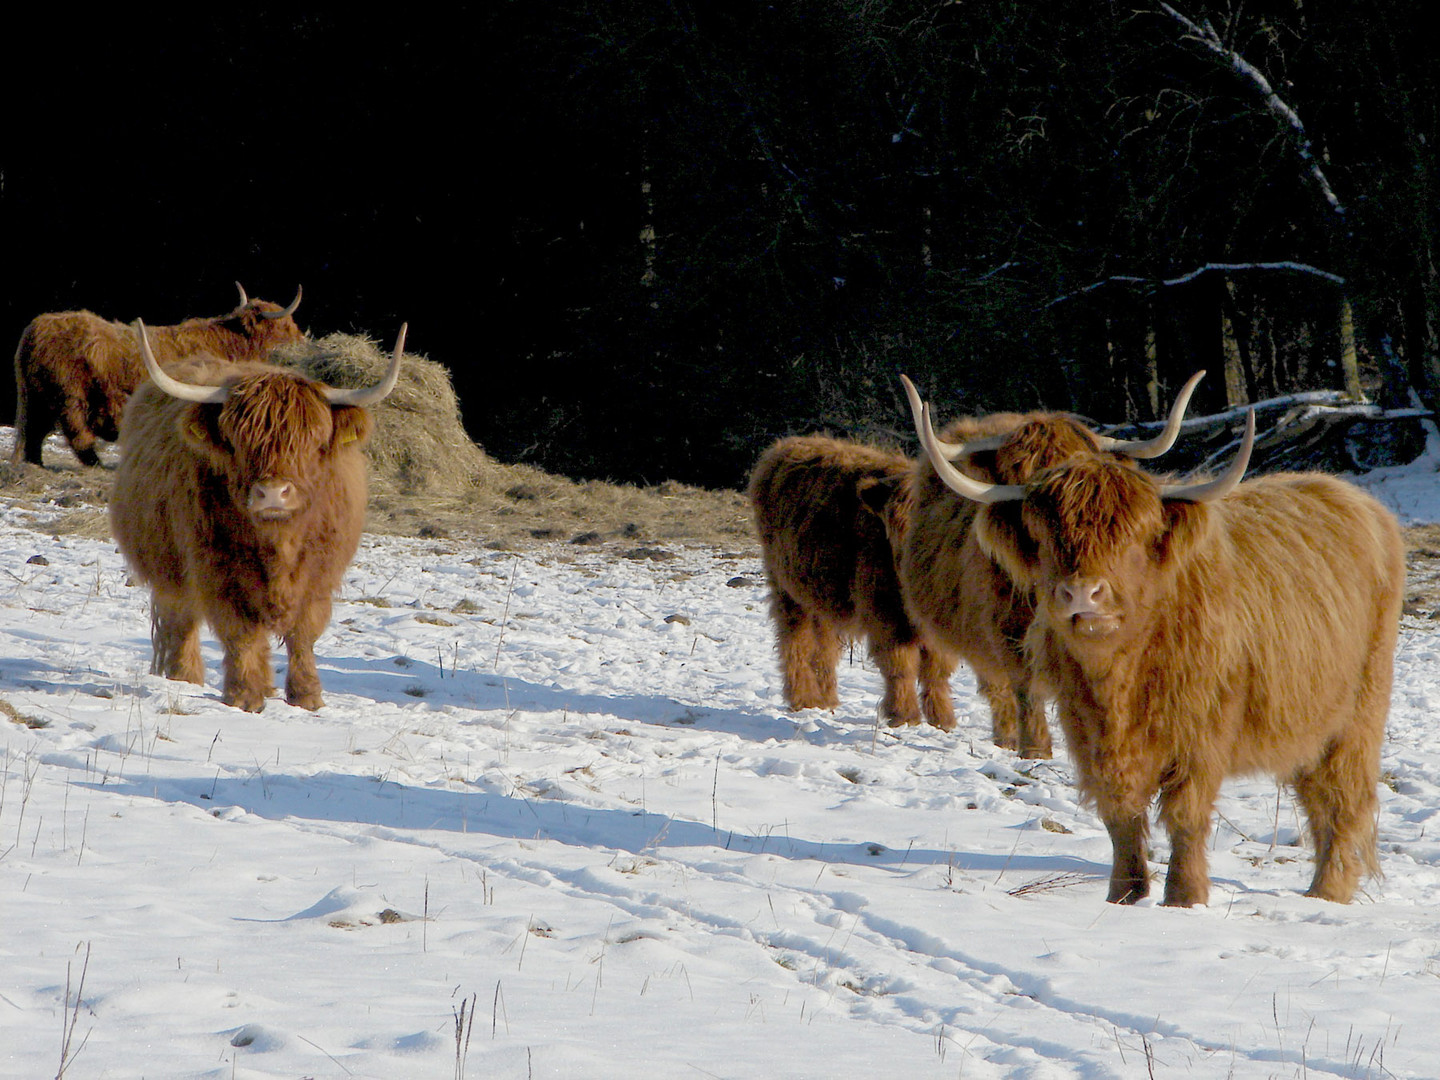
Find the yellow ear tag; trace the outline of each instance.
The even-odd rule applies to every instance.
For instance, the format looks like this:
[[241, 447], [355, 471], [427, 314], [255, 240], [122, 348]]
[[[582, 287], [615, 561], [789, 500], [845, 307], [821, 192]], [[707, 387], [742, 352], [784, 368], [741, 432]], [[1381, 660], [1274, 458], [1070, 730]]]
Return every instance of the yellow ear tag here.
[[204, 426], [197, 422], [191, 422], [188, 426], [188, 433], [197, 440], [203, 441], [206, 437], [206, 432]]
[[347, 430], [340, 436], [340, 445], [346, 445], [358, 440], [358, 435], [352, 430]]

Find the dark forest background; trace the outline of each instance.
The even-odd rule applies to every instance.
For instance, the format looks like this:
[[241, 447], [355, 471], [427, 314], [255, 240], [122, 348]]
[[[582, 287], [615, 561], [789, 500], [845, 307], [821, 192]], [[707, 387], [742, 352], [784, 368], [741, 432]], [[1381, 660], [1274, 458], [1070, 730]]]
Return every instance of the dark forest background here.
[[[1151, 419], [1195, 368], [1210, 369], [1194, 412], [1305, 389], [1361, 389], [1380, 404], [1440, 404], [1436, 232], [1437, 62], [1421, 0], [1126, 3], [1082, 2], [496, 0], [453, 8], [306, 14], [294, 8], [221, 8], [155, 17], [137, 13], [11, 15], [0, 140], [0, 242], [11, 274], [0, 298], [0, 330], [12, 342], [35, 313], [78, 307], [157, 324], [229, 310], [237, 278], [251, 294], [286, 303], [303, 282], [299, 322], [313, 333], [364, 332], [386, 341], [409, 319], [412, 346], [450, 369], [471, 435], [494, 456], [580, 477], [736, 486], [770, 439], [803, 430], [878, 437], [910, 427], [896, 373], [909, 373], [945, 416], [1003, 408], [1065, 407], [1104, 421]], [[0, 420], [12, 415], [14, 390], [0, 379]]]

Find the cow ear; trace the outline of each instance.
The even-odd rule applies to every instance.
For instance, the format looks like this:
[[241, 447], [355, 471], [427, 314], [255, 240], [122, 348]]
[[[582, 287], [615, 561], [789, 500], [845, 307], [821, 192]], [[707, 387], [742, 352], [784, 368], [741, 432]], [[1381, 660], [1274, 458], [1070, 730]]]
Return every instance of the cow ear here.
[[997, 564], [1016, 585], [1025, 588], [1035, 584], [1039, 566], [1038, 549], [1023, 520], [1024, 503], [1019, 501], [1002, 501], [982, 507], [976, 515], [974, 524], [976, 539], [982, 551]]
[[1169, 563], [1177, 559], [1186, 560], [1190, 551], [1195, 548], [1211, 525], [1212, 519], [1211, 509], [1207, 504], [1168, 499], [1163, 502], [1164, 529], [1154, 542], [1154, 555], [1157, 563]]
[[856, 482], [856, 491], [862, 507], [880, 519], [892, 544], [896, 543], [904, 537], [910, 514], [910, 473], [880, 476], [864, 476]]
[[330, 452], [333, 453], [353, 444], [363, 444], [370, 436], [372, 429], [372, 421], [367, 409], [349, 406], [332, 407], [332, 417], [333, 431]]
[[216, 425], [218, 410], [200, 403], [192, 403], [180, 412], [176, 422], [181, 437], [192, 448], [208, 456], [224, 456], [225, 442]]
[[886, 507], [896, 490], [901, 478], [896, 476], [866, 476], [859, 479], [856, 484], [856, 490], [863, 507], [883, 519], [886, 514]]

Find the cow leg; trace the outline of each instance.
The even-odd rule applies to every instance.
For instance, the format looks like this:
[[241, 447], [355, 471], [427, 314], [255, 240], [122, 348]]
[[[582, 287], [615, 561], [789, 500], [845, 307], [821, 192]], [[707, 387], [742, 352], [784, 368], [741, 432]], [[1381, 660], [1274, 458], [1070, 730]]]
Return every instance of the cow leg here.
[[1104, 819], [1112, 841], [1112, 870], [1107, 901], [1120, 904], [1133, 904], [1149, 895], [1150, 887], [1147, 853], [1148, 821], [1147, 814], [1143, 810], [1137, 814], [1121, 815]]
[[785, 700], [791, 710], [810, 708], [835, 708], [838, 704], [835, 672], [840, 650], [840, 642], [833, 630], [821, 620], [809, 614], [772, 579], [771, 584], [771, 605], [779, 650]]
[[1014, 750], [1019, 748], [1019, 710], [1014, 688], [1007, 681], [992, 681], [977, 674], [977, 689], [988, 702], [992, 723], [992, 740], [997, 747]]
[[837, 671], [844, 642], [835, 625], [825, 618], [817, 616], [812, 619], [812, 638], [814, 645], [812, 668], [817, 695], [821, 703], [819, 707], [833, 709], [839, 706]]
[[48, 407], [39, 393], [21, 389], [17, 406], [15, 446], [11, 459], [17, 463], [22, 460], [37, 465], [42, 464], [42, 449], [45, 438], [55, 427], [57, 414], [54, 409]]
[[950, 687], [950, 678], [956, 665], [955, 659], [940, 651], [921, 646], [919, 657], [919, 680], [922, 693], [921, 704], [923, 715], [936, 727], [945, 731], [953, 731], [956, 725]]
[[1048, 759], [1053, 756], [1053, 746], [1045, 712], [1044, 699], [1033, 693], [1032, 687], [1023, 684], [1015, 690], [1014, 695], [1018, 711], [1018, 748], [1021, 758]]
[[1206, 847], [1219, 782], [1218, 778], [1212, 783], [1202, 778], [1187, 776], [1161, 789], [1160, 817], [1169, 835], [1171, 850], [1163, 903], [1167, 906], [1191, 906], [1207, 903], [1210, 885]]
[[274, 685], [270, 664], [269, 632], [261, 627], [237, 622], [227, 625], [216, 625], [215, 629], [224, 650], [224, 675], [222, 698], [224, 703], [249, 712], [261, 712]]
[[151, 625], [152, 656], [151, 673], [175, 680], [204, 685], [204, 669], [199, 647], [199, 621], [194, 613], [163, 600], [157, 595], [152, 600]]
[[14, 423], [15, 439], [10, 461], [17, 464], [28, 460], [29, 441], [27, 435], [31, 423], [27, 406], [27, 393], [24, 379], [17, 374], [17, 398]]
[[917, 644], [882, 643], [871, 640], [871, 654], [884, 679], [885, 689], [880, 708], [880, 715], [890, 727], [917, 725], [920, 720], [920, 708], [915, 686], [919, 675], [919, 652]]
[[288, 704], [314, 711], [324, 704], [314, 652], [314, 643], [329, 621], [331, 603], [326, 597], [309, 605], [295, 626], [285, 637], [288, 659], [285, 693]]
[[60, 413], [60, 426], [81, 464], [92, 468], [99, 464], [99, 456], [95, 448], [96, 438], [88, 423], [83, 402], [69, 402]]
[[1376, 644], [1358, 687], [1351, 722], [1328, 749], [1315, 768], [1298, 774], [1294, 781], [1316, 851], [1314, 876], [1306, 895], [1342, 903], [1351, 902], [1363, 873], [1381, 874], [1376, 848], [1377, 788], [1380, 772], [1380, 752], [1390, 700], [1397, 621], [1392, 613], [1382, 618], [1374, 637]]
[[1378, 746], [1373, 748], [1356, 739], [1347, 739], [1332, 745], [1315, 769], [1296, 776], [1295, 789], [1304, 810], [1315, 851], [1315, 872], [1306, 895], [1341, 903], [1351, 902], [1364, 871], [1378, 873], [1378, 860], [1375, 852], [1377, 801], [1376, 786], [1379, 773]]

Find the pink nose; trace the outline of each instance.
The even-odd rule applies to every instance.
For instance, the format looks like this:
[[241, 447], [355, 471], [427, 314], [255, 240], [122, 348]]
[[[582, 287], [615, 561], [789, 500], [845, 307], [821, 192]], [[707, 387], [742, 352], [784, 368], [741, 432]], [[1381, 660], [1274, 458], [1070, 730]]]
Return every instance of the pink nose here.
[[1077, 579], [1059, 584], [1056, 588], [1056, 597], [1066, 617], [1082, 614], [1099, 614], [1102, 608], [1111, 599], [1111, 590], [1108, 582], [1102, 579], [1098, 580]]
[[252, 485], [249, 493], [248, 508], [251, 513], [263, 516], [270, 514], [286, 514], [296, 509], [299, 503], [297, 488], [292, 482], [283, 480], [263, 480]]

